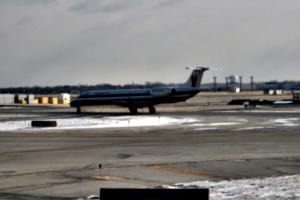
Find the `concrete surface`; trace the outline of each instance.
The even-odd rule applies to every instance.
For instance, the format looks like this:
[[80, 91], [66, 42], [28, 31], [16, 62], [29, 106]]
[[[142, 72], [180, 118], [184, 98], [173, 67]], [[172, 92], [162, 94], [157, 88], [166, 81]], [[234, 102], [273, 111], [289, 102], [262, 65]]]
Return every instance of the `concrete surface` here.
[[[87, 129], [26, 130], [0, 131], [0, 199], [76, 199], [99, 193], [101, 187], [125, 188], [156, 187], [163, 185], [170, 185], [182, 182], [189, 182], [201, 180], [223, 180], [253, 177], [263, 177], [300, 174], [300, 117], [299, 108], [289, 108], [284, 110], [280, 108], [260, 108], [250, 111], [238, 108], [226, 108], [226, 112], [215, 107], [202, 109], [190, 110], [191, 106], [198, 106], [203, 103], [193, 101], [189, 103], [183, 103], [158, 107], [159, 113], [153, 116], [180, 118], [191, 118], [199, 120], [193, 123], [160, 126]], [[28, 119], [52, 118], [63, 119], [67, 118], [100, 119], [105, 116], [130, 116], [126, 110], [115, 110], [116, 108], [104, 107], [102, 113], [100, 108], [88, 108], [87, 112], [79, 115], [74, 113], [70, 108], [62, 107], [33, 108], [29, 107], [13, 108], [1, 108], [0, 122], [14, 121]], [[103, 164], [102, 175], [121, 178], [101, 180], [92, 177], [99, 176], [98, 164]], [[281, 121], [277, 119], [293, 119], [293, 121]], [[148, 116], [149, 114], [143, 113], [136, 116]], [[217, 106], [226, 106], [219, 102]]]

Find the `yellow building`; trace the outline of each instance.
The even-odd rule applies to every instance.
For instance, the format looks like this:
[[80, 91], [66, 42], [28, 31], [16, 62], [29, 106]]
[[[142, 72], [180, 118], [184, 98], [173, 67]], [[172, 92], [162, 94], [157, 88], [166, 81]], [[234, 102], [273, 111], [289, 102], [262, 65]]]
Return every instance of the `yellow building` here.
[[39, 103], [42, 104], [47, 104], [48, 102], [48, 97], [40, 97], [39, 99]]
[[61, 104], [68, 104], [69, 103], [68, 100], [64, 99], [62, 99], [58, 102]]
[[26, 104], [27, 103], [25, 99], [19, 99], [18, 102], [20, 104]]
[[58, 98], [54, 97], [50, 97], [49, 99], [49, 103], [52, 104], [58, 104]]
[[61, 104], [69, 104], [70, 102], [70, 94], [64, 93], [60, 94], [58, 97], [60, 105]]

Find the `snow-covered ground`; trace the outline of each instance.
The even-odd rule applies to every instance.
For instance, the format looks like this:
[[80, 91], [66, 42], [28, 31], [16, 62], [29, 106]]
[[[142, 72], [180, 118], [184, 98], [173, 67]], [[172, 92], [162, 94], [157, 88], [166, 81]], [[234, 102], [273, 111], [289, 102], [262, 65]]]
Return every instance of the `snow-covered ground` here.
[[[251, 130], [263, 130], [276, 129], [280, 130], [287, 129], [300, 129], [300, 118], [251, 118], [225, 117], [192, 117], [188, 118], [184, 117], [175, 117], [153, 116], [119, 116], [115, 117], [91, 118], [61, 118], [45, 119], [51, 121], [57, 121], [57, 127], [47, 128], [42, 129], [67, 129], [90, 128], [114, 128], [135, 127], [158, 126], [180, 125], [185, 128], [193, 129], [197, 131], [206, 130], [212, 130], [225, 129], [234, 131]], [[31, 127], [31, 120], [25, 120], [17, 119], [23, 116], [15, 116], [15, 119], [6, 118], [5, 121], [0, 122], [0, 130], [15, 130], [38, 129]], [[5, 116], [0, 115], [0, 119], [4, 119]]]
[[228, 109], [230, 110], [225, 110], [219, 111], [221, 110], [213, 111], [207, 111], [210, 112], [214, 112], [231, 113], [298, 113], [299, 111], [299, 107], [297, 106], [295, 107], [280, 107], [274, 108], [256, 109], [250, 109], [234, 110]]
[[[233, 180], [211, 181], [201, 181], [186, 183], [179, 183], [172, 186], [167, 185], [159, 186], [157, 188], [175, 189], [180, 188], [209, 188], [209, 200], [224, 200], [222, 199], [230, 200], [300, 200], [300, 175], [293, 175], [291, 176], [287, 176], [264, 178], [257, 178], [245, 179]], [[88, 199], [87, 197], [85, 198], [80, 198], [77, 200]], [[97, 197], [97, 195], [92, 195], [88, 197]]]
[[201, 181], [186, 183], [179, 183], [172, 186], [161, 186], [164, 188], [209, 188], [210, 200], [231, 199], [245, 200], [244, 199], [250, 200], [254, 199], [271, 200], [284, 200], [288, 199], [293, 200], [300, 200], [300, 175], [293, 175], [291, 176], [287, 176], [264, 178], [256, 178], [246, 179], [232, 180], [210, 181]]
[[[181, 119], [177, 118], [154, 116], [156, 117], [149, 117], [131, 116], [129, 117], [105, 117], [100, 119], [82, 118], [58, 119], [47, 119], [47, 121], [53, 121], [51, 120], [57, 121], [57, 127], [43, 128], [44, 129], [66, 129], [89, 128], [114, 128], [129, 127], [152, 126], [158, 126], [171, 125], [187, 123], [191, 123], [197, 121], [196, 119], [191, 119], [187, 118]], [[38, 128], [31, 127], [31, 120], [23, 120], [21, 121], [10, 121], [0, 122], [0, 130], [24, 130], [28, 129], [33, 130]]]

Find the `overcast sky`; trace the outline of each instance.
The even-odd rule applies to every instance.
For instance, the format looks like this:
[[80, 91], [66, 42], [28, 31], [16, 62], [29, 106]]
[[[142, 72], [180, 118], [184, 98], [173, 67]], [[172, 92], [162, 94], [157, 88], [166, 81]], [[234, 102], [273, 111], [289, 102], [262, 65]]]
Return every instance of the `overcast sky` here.
[[219, 0], [211, 1], [189, 0], [88, 0], [84, 1], [68, 0], [31, 0], [17, 1], [1, 0], [0, 5], [0, 87], [31, 86], [94, 84], [107, 83], [115, 84], [138, 83], [143, 83], [147, 81], [160, 81], [165, 83], [176, 82], [185, 82], [190, 72], [185, 67], [203, 66], [213, 68], [222, 68], [222, 71], [208, 71], [204, 76], [203, 82], [213, 82], [213, 76], [217, 76], [217, 82], [225, 82], [225, 77], [234, 74], [243, 76], [243, 82], [250, 82], [250, 76], [254, 75], [254, 81], [287, 80], [299, 80], [300, 74], [300, 1], [296, 0], [250, 0]]

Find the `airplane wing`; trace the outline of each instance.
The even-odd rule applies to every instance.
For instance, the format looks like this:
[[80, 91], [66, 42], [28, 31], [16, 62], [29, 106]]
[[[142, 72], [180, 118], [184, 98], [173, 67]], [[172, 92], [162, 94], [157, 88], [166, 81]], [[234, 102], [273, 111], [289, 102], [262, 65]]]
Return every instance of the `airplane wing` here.
[[128, 100], [130, 101], [118, 100], [114, 100], [112, 101], [108, 101], [113, 105], [124, 107], [133, 107], [131, 106], [139, 108], [147, 107], [154, 104], [152, 103], [154, 102], [146, 101], [132, 101]]

